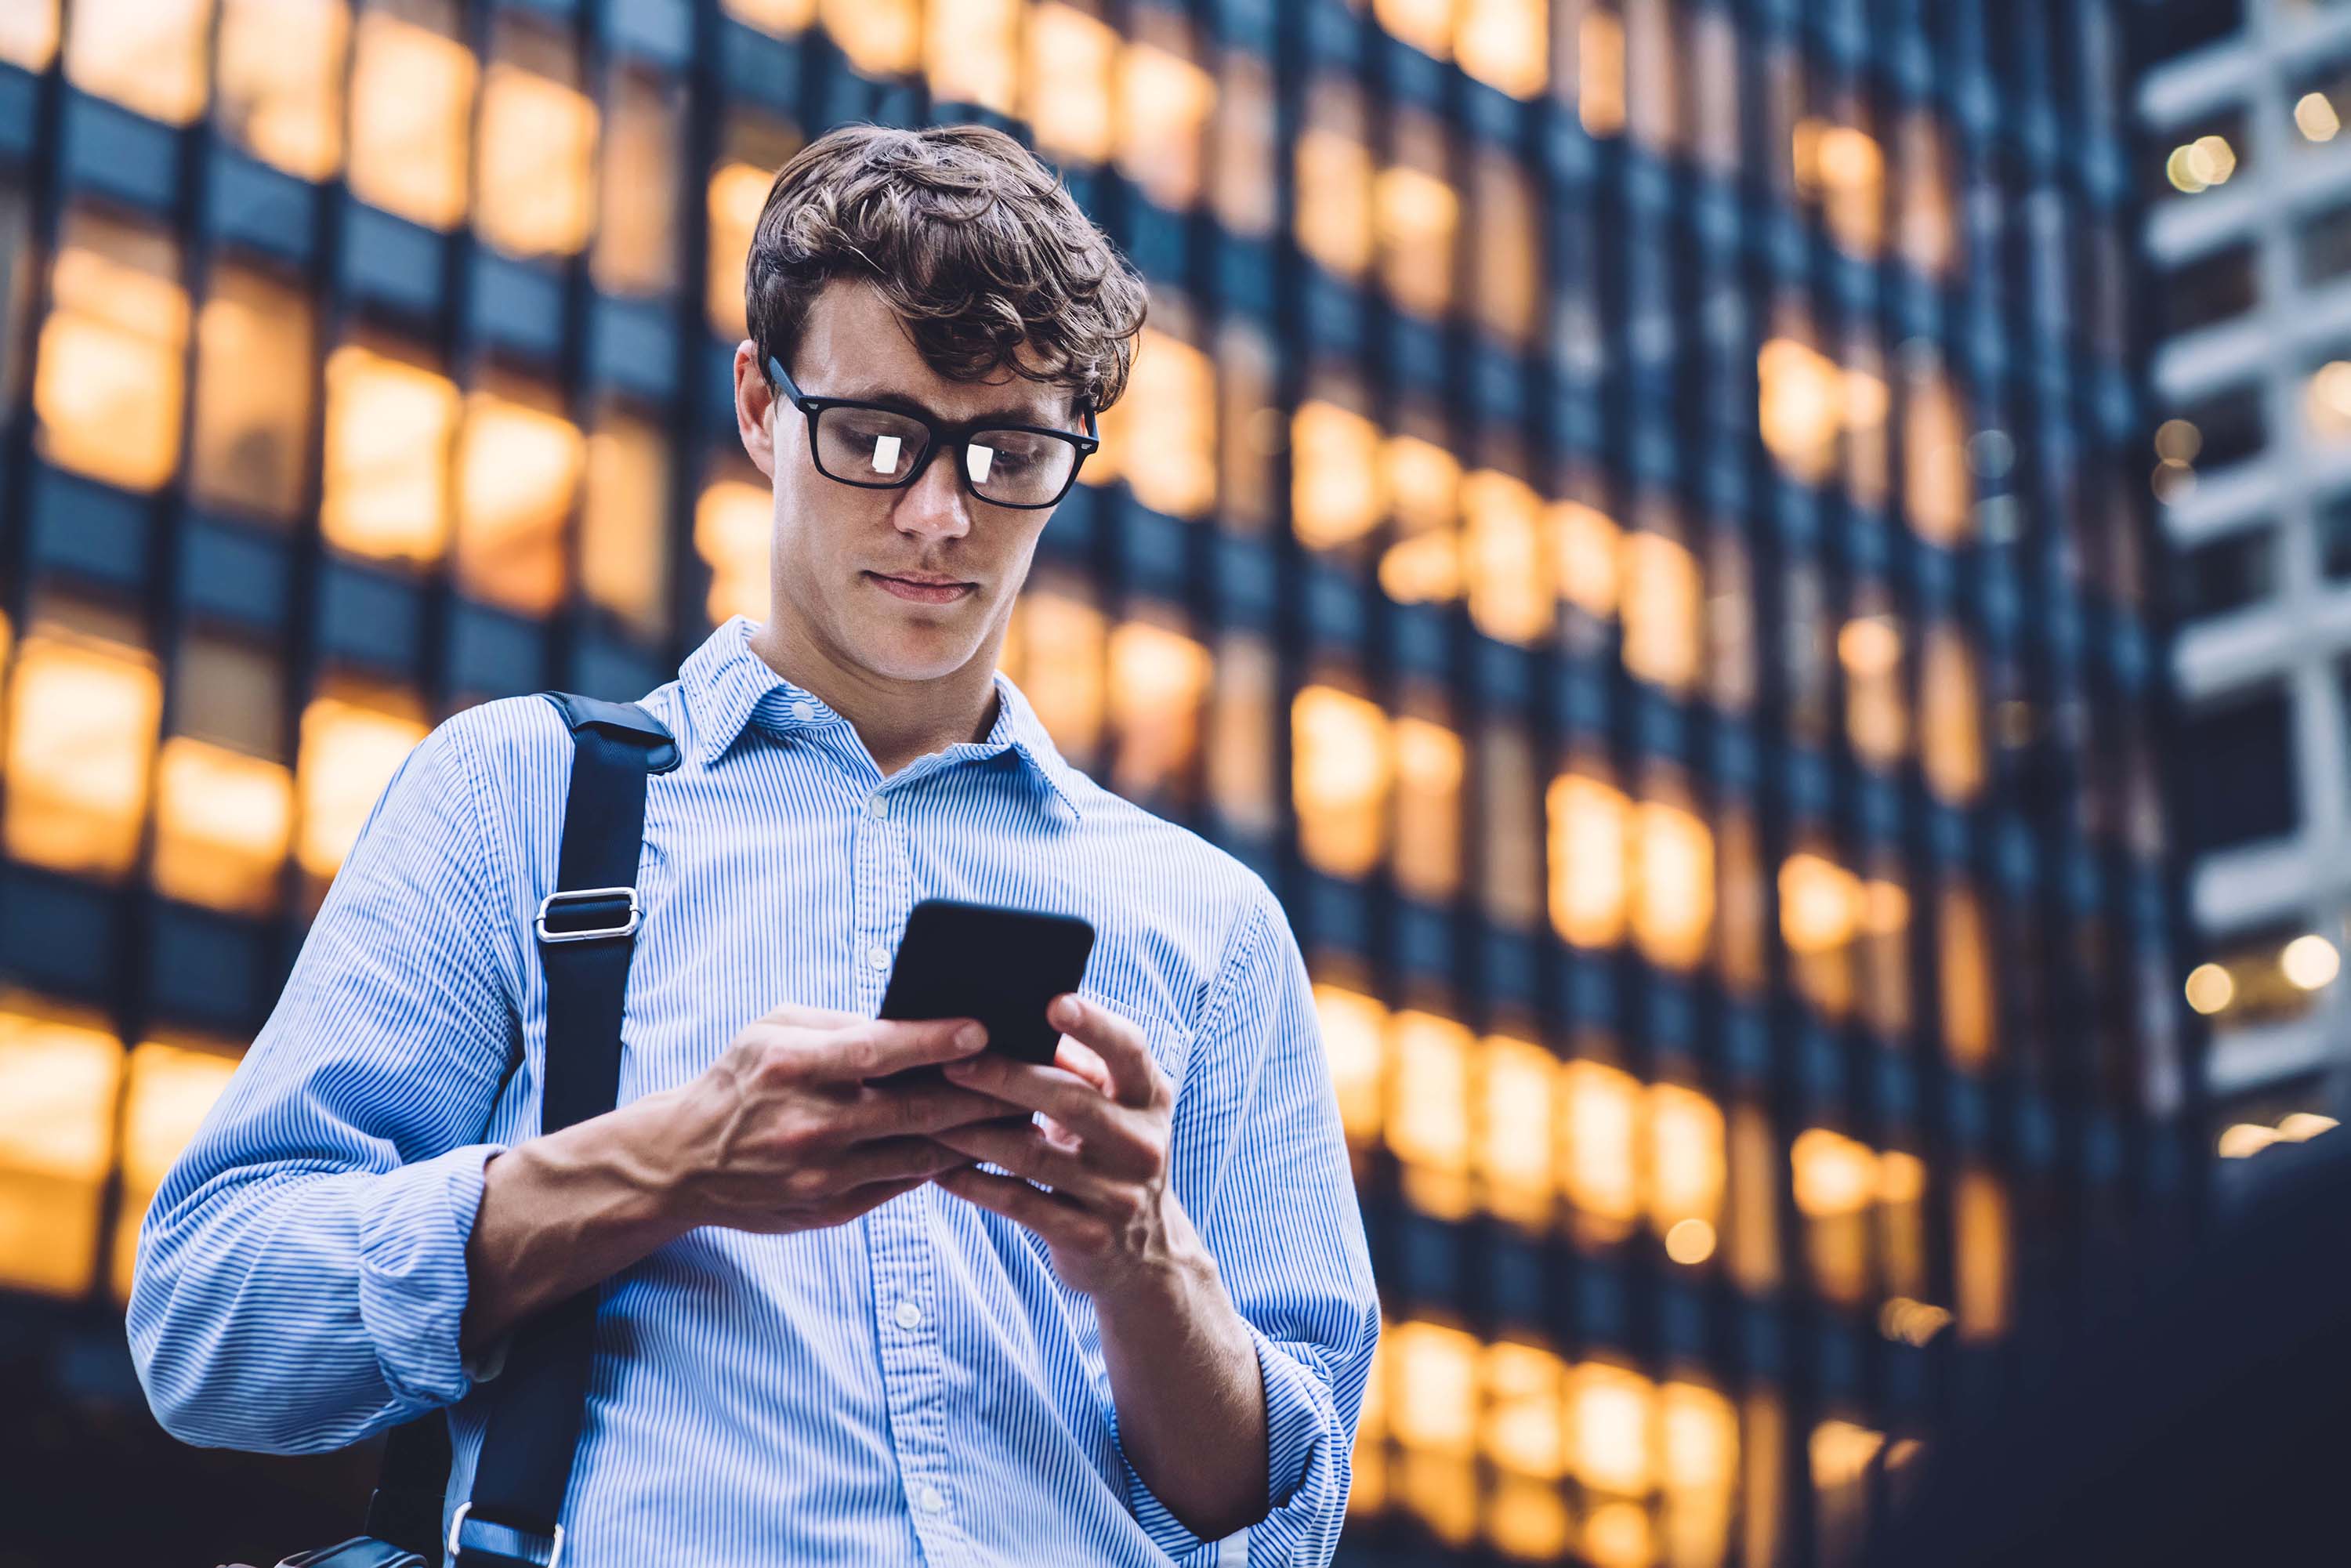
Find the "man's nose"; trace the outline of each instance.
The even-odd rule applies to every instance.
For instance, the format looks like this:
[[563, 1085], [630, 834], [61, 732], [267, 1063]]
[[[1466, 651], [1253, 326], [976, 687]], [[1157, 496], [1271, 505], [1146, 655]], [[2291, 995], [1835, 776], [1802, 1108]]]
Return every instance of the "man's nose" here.
[[900, 530], [946, 538], [959, 537], [969, 530], [972, 519], [968, 497], [953, 465], [964, 456], [959, 449], [949, 445], [935, 454], [916, 480], [903, 492], [893, 517]]

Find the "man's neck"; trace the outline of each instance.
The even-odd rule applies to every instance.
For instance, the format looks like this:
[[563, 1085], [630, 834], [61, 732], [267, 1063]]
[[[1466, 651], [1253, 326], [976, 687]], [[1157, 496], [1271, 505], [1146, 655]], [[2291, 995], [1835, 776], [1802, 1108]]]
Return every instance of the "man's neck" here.
[[789, 617], [773, 613], [747, 636], [749, 649], [783, 677], [815, 695], [850, 721], [885, 779], [917, 758], [951, 745], [982, 739], [993, 726], [998, 713], [991, 657], [986, 649], [966, 667], [930, 681], [904, 682], [878, 677], [833, 654]]

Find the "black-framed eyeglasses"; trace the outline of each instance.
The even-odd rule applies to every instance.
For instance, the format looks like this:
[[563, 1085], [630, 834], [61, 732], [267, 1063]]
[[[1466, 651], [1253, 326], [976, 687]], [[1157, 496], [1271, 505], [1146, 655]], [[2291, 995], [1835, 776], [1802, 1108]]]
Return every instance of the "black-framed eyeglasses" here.
[[1081, 406], [1083, 433], [989, 420], [948, 423], [889, 404], [802, 393], [774, 355], [766, 360], [769, 374], [808, 419], [811, 456], [820, 473], [837, 482], [866, 488], [901, 488], [912, 485], [938, 450], [955, 448], [963, 486], [976, 497], [999, 507], [1033, 510], [1056, 505], [1067, 493], [1083, 459], [1100, 446], [1092, 409]]

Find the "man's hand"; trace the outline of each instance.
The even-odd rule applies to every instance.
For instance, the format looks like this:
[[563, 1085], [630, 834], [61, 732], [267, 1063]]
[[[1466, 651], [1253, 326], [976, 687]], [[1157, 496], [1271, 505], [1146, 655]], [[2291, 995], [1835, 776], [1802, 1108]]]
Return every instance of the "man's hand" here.
[[944, 1071], [948, 1081], [1044, 1115], [1043, 1124], [969, 1124], [939, 1130], [935, 1142], [1013, 1173], [1001, 1176], [969, 1168], [948, 1168], [934, 1178], [946, 1189], [1028, 1228], [1048, 1242], [1056, 1273], [1068, 1287], [1097, 1296], [1165, 1287], [1169, 1275], [1208, 1264], [1207, 1252], [1173, 1194], [1168, 1176], [1174, 1091], [1134, 1023], [1066, 992], [1049, 1008], [1048, 1021], [1066, 1032], [1050, 1068], [994, 1055], [950, 1061]]
[[896, 1086], [867, 1082], [904, 1070], [958, 1061], [985, 1047], [985, 1030], [971, 1019], [913, 1021], [880, 1020], [827, 1009], [788, 1005], [743, 1028], [715, 1064], [680, 1092], [675, 1114], [678, 1199], [690, 1224], [779, 1234], [841, 1224], [933, 1177], [972, 1162], [941, 1135], [1007, 1113], [1000, 1100], [932, 1076]]

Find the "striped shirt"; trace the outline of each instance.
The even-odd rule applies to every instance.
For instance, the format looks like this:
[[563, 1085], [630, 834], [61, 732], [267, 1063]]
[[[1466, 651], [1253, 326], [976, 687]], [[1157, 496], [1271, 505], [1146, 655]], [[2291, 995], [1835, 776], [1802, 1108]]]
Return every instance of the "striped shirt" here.
[[[611, 1278], [601, 1295], [583, 1433], [561, 1521], [571, 1568], [745, 1568], [745, 1564], [1324, 1563], [1334, 1554], [1380, 1311], [1308, 979], [1293, 934], [1265, 882], [1226, 853], [1102, 788], [1065, 760], [1008, 676], [988, 737], [925, 755], [885, 779], [851, 723], [751, 652], [740, 615], [719, 627], [644, 704], [679, 739], [682, 766], [650, 779], [639, 883], [645, 913], [627, 984], [621, 1102], [691, 1081], [747, 1022], [788, 1000], [876, 1015], [897, 936], [916, 900], [935, 896], [1078, 914], [1098, 931], [1083, 992], [1137, 1022], [1176, 1088], [1170, 1180], [1252, 1335], [1266, 1397], [1270, 1513], [1224, 1543], [1189, 1533], [1126, 1462], [1092, 1300], [1060, 1284], [1039, 1237], [928, 1183], [844, 1226], [775, 1237], [700, 1228]], [[489, 1156], [537, 1132], [548, 1001], [530, 919], [553, 882], [573, 743], [554, 706], [536, 696], [489, 701], [442, 722], [403, 760], [367, 818], [263, 1030], [160, 1189], [141, 1229], [128, 1332], [143, 1386], [162, 1425], [187, 1442], [282, 1453], [328, 1450], [444, 1406], [456, 1454], [444, 1519], [468, 1492], [503, 1353], [461, 1360], [467, 1243]]]

